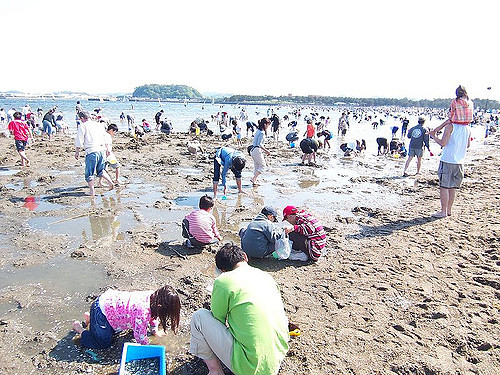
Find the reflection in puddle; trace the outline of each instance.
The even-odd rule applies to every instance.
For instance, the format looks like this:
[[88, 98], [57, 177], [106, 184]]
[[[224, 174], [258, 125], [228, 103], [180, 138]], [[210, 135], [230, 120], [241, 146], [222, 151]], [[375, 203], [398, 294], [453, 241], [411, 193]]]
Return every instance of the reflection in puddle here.
[[[0, 299], [0, 319], [14, 319], [22, 321], [36, 331], [43, 330], [50, 330], [62, 323], [67, 324], [68, 316], [80, 317], [84, 309], [88, 309], [88, 304], [85, 300], [86, 296], [105, 286], [107, 279], [107, 275], [103, 268], [85, 260], [77, 260], [70, 258], [57, 258], [40, 265], [23, 268], [15, 268], [11, 267], [0, 269], [0, 290], [5, 290], [2, 294], [4, 297]], [[23, 296], [20, 301], [7, 297], [8, 294]], [[68, 330], [68, 326], [60, 326], [64, 330]], [[21, 291], [29, 291], [28, 295]]]
[[24, 202], [23, 207], [27, 208], [28, 210], [35, 211], [42, 211], [40, 212], [48, 211], [59, 210], [65, 207], [65, 206], [60, 204], [54, 203], [52, 203], [34, 196], [28, 196], [24, 198]]
[[40, 217], [33, 218], [28, 221], [28, 225], [32, 228], [59, 235], [68, 235], [79, 238], [85, 241], [92, 240], [98, 240], [106, 238], [113, 240], [123, 239], [123, 235], [120, 236], [119, 230], [123, 232], [133, 228], [136, 223], [133, 212], [127, 211], [115, 216], [106, 212], [107, 215], [87, 214], [73, 218], [66, 218], [58, 216]]

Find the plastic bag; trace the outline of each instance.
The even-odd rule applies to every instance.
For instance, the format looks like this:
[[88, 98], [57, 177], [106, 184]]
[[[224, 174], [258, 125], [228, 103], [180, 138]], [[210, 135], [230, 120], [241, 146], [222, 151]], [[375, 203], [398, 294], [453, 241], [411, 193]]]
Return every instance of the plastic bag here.
[[275, 250], [273, 254], [274, 257], [278, 259], [286, 259], [289, 257], [291, 250], [291, 242], [286, 235], [283, 235], [282, 237], [278, 239], [275, 243]]

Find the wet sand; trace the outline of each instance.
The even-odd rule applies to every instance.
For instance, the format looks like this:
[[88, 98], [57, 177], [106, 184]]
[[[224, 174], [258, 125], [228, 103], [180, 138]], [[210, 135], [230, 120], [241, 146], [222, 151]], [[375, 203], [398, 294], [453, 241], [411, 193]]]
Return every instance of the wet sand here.
[[[335, 153], [321, 155], [321, 168], [299, 166], [300, 152], [281, 145], [271, 147], [270, 170], [257, 190], [249, 187], [249, 172], [244, 174], [245, 196], [229, 195], [229, 201], [219, 201], [214, 211], [224, 239], [236, 240], [239, 227], [253, 218], [264, 203], [274, 202], [280, 210], [286, 201], [311, 206], [328, 231], [328, 255], [315, 264], [267, 259], [250, 263], [271, 273], [280, 286], [288, 318], [300, 327], [302, 334], [292, 340], [280, 374], [492, 374], [499, 371], [500, 272], [498, 195], [499, 187], [499, 136], [469, 154], [463, 188], [458, 192], [453, 217], [437, 220], [429, 216], [439, 208], [437, 176], [429, 169], [417, 177], [399, 178], [403, 160], [364, 158], [342, 161], [357, 171], [354, 176], [346, 172], [325, 182], [326, 165], [339, 161]], [[158, 343], [165, 344], [170, 374], [207, 374], [205, 366], [187, 353], [190, 315], [210, 302], [214, 248], [199, 253], [183, 248], [179, 222], [203, 192], [210, 192], [213, 164], [210, 154], [223, 143], [213, 138], [203, 138], [209, 155], [190, 156], [185, 146], [188, 135], [176, 134], [169, 137], [155, 134], [139, 140], [120, 135], [114, 141], [114, 152], [123, 164], [124, 185], [113, 191], [100, 190], [93, 200], [83, 179], [83, 158], [75, 161], [73, 139], [61, 137], [52, 142], [38, 141], [27, 152], [33, 166], [21, 169], [12, 139], [0, 138], [1, 242], [0, 263], [3, 273], [0, 283], [0, 373], [82, 374], [117, 374], [122, 344], [133, 336], [120, 334], [111, 350], [94, 351], [98, 358], [74, 344], [71, 324], [90, 304], [93, 298], [109, 287], [132, 290], [151, 289], [170, 283], [179, 291], [182, 300], [181, 333], [178, 338], [170, 335]], [[252, 171], [251, 158], [247, 156], [247, 171]]]

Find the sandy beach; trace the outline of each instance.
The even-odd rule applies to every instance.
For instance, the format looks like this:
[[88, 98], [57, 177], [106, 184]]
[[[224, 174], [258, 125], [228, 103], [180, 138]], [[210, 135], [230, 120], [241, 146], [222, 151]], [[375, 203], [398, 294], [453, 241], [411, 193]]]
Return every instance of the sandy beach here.
[[[499, 153], [500, 136], [489, 137], [484, 145], [468, 152], [465, 181], [457, 195], [453, 216], [438, 220], [430, 217], [439, 207], [439, 190], [436, 172], [425, 170], [421, 175], [405, 179], [378, 176], [379, 165], [359, 159], [350, 162], [363, 164], [365, 174], [351, 181], [353, 186], [363, 182], [375, 187], [371, 204], [357, 204], [348, 213], [322, 207], [316, 214], [327, 230], [328, 254], [317, 263], [253, 259], [250, 264], [269, 272], [279, 284], [289, 320], [300, 327], [301, 335], [293, 338], [279, 374], [492, 374], [500, 372], [500, 272]], [[185, 146], [190, 136], [178, 133], [168, 136], [153, 134], [137, 140], [121, 133], [114, 139], [113, 150], [123, 165], [124, 184], [110, 192], [99, 188], [95, 199], [90, 198], [83, 176], [83, 159], [74, 159], [74, 139], [58, 135], [53, 142], [39, 140], [27, 150], [32, 167], [21, 169], [12, 138], [0, 138], [0, 221], [1, 227], [0, 264], [6, 271], [0, 283], [0, 350], [2, 374], [117, 374], [123, 342], [132, 340], [132, 335], [120, 334], [110, 350], [95, 350], [96, 358], [75, 343], [71, 324], [90, 304], [94, 297], [110, 287], [131, 290], [152, 289], [169, 283], [178, 290], [182, 305], [180, 334], [156, 341], [167, 348], [168, 371], [172, 374], [207, 374], [205, 365], [187, 353], [190, 317], [194, 311], [209, 304], [215, 248], [197, 252], [183, 247], [179, 223], [191, 207], [188, 203], [206, 192], [210, 193], [213, 169], [212, 151], [224, 144], [216, 136], [202, 138], [208, 154], [191, 156]], [[281, 143], [271, 145], [270, 172], [275, 178], [273, 185], [252, 189], [244, 175], [246, 196], [236, 196], [234, 187], [229, 201], [218, 201], [215, 213], [224, 240], [236, 240], [240, 224], [252, 220], [266, 201], [266, 194], [279, 193], [290, 198], [307, 193], [311, 178], [305, 181], [301, 192], [293, 191], [279, 180], [290, 172], [309, 176], [313, 167], [299, 166], [300, 152]], [[380, 156], [379, 164], [392, 164], [400, 172], [403, 162]], [[398, 196], [397, 205], [383, 200], [383, 196]], [[57, 276], [59, 284], [45, 278], [50, 272]], [[337, 154], [321, 155], [324, 164]], [[341, 191], [350, 196], [357, 194], [354, 188]], [[251, 158], [247, 156], [248, 171], [252, 171]]]

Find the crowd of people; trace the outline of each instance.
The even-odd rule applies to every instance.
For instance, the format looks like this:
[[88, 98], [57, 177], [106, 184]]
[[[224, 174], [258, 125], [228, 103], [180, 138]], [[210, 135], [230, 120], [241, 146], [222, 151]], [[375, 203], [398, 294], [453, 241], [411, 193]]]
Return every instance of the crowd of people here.
[[[199, 201], [199, 208], [189, 213], [182, 221], [182, 235], [188, 248], [220, 247], [215, 256], [216, 276], [209, 309], [196, 310], [191, 319], [190, 353], [204, 360], [211, 374], [223, 374], [222, 364], [236, 374], [276, 374], [288, 349], [289, 327], [278, 286], [270, 275], [248, 264], [249, 258], [269, 258], [316, 262], [326, 253], [327, 236], [321, 223], [309, 210], [291, 205], [283, 206], [281, 224], [277, 209], [266, 204], [250, 223], [239, 231], [240, 245], [224, 244], [211, 211], [217, 202], [219, 183], [223, 189], [222, 201], [228, 194], [227, 174], [230, 170], [235, 177], [238, 193], [242, 194], [242, 172], [246, 165], [245, 155], [239, 148], [243, 147], [240, 120], [245, 123], [247, 136], [252, 135], [247, 151], [253, 162], [252, 186], [258, 185], [258, 177], [266, 171], [266, 156], [272, 155], [268, 143], [278, 141], [281, 127], [286, 123], [289, 131], [285, 138], [291, 148], [298, 140], [302, 153], [301, 164], [317, 165], [316, 154], [320, 148], [331, 150], [330, 141], [333, 137], [330, 118], [312, 112], [305, 115], [298, 109], [281, 118], [272, 111], [255, 123], [248, 121], [248, 114], [243, 109], [238, 117], [221, 112], [211, 118], [219, 127], [221, 139], [232, 143], [216, 149], [213, 158], [213, 196], [203, 195]], [[451, 215], [456, 193], [463, 179], [463, 162], [471, 140], [470, 125], [474, 120], [474, 106], [464, 87], [459, 86], [449, 111], [442, 124], [432, 130], [425, 127], [426, 115], [421, 115], [413, 127], [407, 116], [400, 116], [401, 127], [392, 125], [390, 138], [376, 137], [378, 155], [408, 156], [401, 175], [406, 176], [412, 161], [416, 157], [416, 174], [420, 173], [424, 147], [430, 151], [429, 143], [432, 138], [442, 149], [438, 173], [441, 207], [433, 216], [440, 219]], [[168, 285], [156, 290], [129, 292], [109, 289], [95, 300], [81, 322], [75, 321], [72, 328], [81, 335], [81, 345], [90, 348], [108, 348], [116, 331], [132, 329], [137, 343], [147, 344], [148, 329], [154, 335], [164, 335], [168, 327], [174, 332], [178, 330], [181, 305], [177, 291]], [[75, 158], [79, 160], [81, 151], [85, 153], [85, 178], [91, 195], [95, 195], [95, 178], [111, 189], [119, 183], [120, 164], [112, 150], [112, 138], [118, 131], [117, 125], [110, 123], [98, 110], [88, 113], [78, 101], [76, 106], [77, 132], [75, 140]], [[34, 113], [24, 106], [22, 111], [0, 111], [0, 118], [7, 121], [23, 166], [31, 165], [26, 153], [27, 142], [32, 142], [35, 134], [42, 134], [51, 141], [54, 131], [65, 131], [56, 107]], [[132, 115], [121, 114], [120, 121], [137, 137], [154, 130], [169, 135], [173, 126], [165, 116], [164, 109], [155, 114], [153, 127], [145, 119], [137, 126]], [[342, 141], [356, 122], [366, 121], [376, 128], [384, 125], [385, 119], [369, 115], [363, 108], [343, 112], [339, 119], [337, 136]], [[209, 129], [210, 121], [199, 118], [190, 123], [189, 132], [194, 138], [186, 145], [190, 154], [205, 152], [201, 142], [201, 134], [215, 134]], [[339, 149], [344, 158], [362, 155], [367, 147], [365, 138], [340, 143]], [[486, 127], [486, 137], [492, 132], [499, 119], [491, 116]], [[297, 132], [298, 121], [305, 121], [306, 129], [301, 138]], [[404, 137], [410, 140], [406, 151]]]

